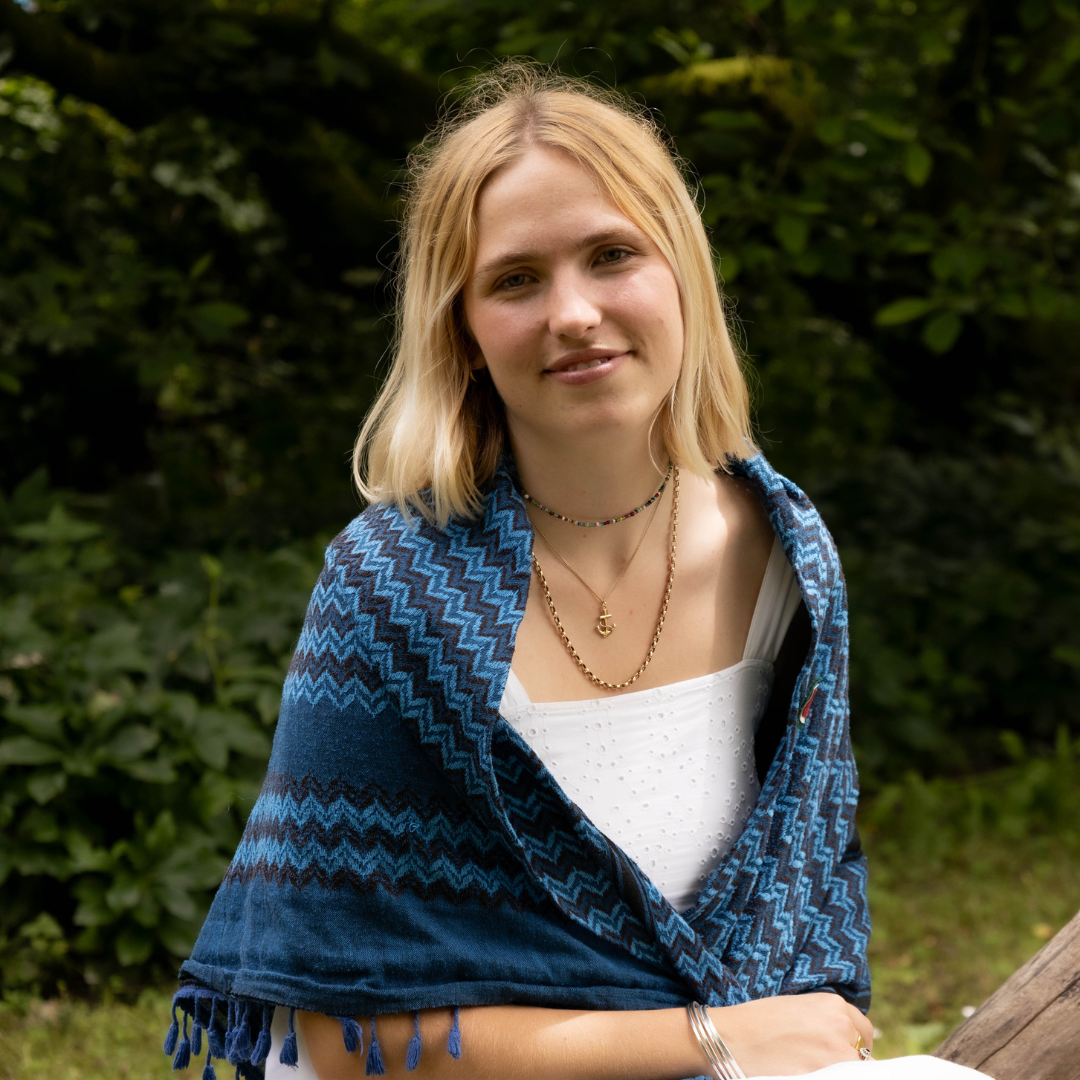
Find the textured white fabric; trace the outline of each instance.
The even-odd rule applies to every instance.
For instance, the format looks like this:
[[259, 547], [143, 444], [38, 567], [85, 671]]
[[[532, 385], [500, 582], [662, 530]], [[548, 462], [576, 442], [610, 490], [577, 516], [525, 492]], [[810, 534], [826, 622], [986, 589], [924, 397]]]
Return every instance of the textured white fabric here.
[[769, 699], [774, 661], [800, 599], [796, 580], [779, 540], [775, 540], [759, 595], [741, 663], [695, 679], [613, 697], [566, 702], [533, 703], [512, 670], [499, 710], [545, 764], [563, 789], [602, 831], [638, 863], [678, 911], [692, 907], [706, 879], [738, 837], [760, 791], [754, 760], [754, 733]]
[[812, 1073], [781, 1077], [758, 1077], [754, 1080], [986, 1080], [986, 1075], [969, 1068], [929, 1056], [920, 1055], [878, 1061], [858, 1062], [845, 1062], [830, 1066]]

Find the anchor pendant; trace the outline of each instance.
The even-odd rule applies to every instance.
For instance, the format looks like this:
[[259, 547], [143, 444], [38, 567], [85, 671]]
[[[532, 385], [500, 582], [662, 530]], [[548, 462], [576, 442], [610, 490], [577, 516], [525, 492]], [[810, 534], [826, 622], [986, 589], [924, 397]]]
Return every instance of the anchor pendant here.
[[601, 601], [601, 611], [595, 629], [602, 637], [606, 638], [612, 633], [616, 626], [613, 615], [609, 614], [605, 601]]

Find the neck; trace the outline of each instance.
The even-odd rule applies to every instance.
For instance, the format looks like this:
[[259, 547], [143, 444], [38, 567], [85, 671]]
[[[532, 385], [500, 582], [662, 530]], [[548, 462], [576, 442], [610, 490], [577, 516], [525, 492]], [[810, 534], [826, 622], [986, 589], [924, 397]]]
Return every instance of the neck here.
[[662, 445], [655, 446], [651, 454], [647, 433], [639, 433], [633, 439], [607, 435], [570, 441], [546, 440], [517, 436], [512, 433], [511, 440], [519, 475], [525, 491], [552, 510], [579, 521], [605, 520], [623, 515], [640, 505], [652, 496], [661, 482], [667, 466], [667, 458]]

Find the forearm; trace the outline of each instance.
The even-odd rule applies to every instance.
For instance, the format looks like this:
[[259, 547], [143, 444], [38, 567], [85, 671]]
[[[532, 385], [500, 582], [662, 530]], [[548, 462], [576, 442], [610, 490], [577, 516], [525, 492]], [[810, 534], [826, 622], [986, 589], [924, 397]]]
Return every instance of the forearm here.
[[[460, 1009], [462, 1061], [455, 1060], [445, 1051], [453, 1013], [449, 1010], [426, 1010], [419, 1016], [423, 1050], [418, 1068], [406, 1074], [407, 1046], [414, 1033], [412, 1014], [379, 1016], [375, 1022], [388, 1080], [410, 1077], [414, 1080], [463, 1080], [530, 1080], [558, 1076], [562, 1080], [673, 1080], [700, 1075], [708, 1065], [692, 1034], [686, 1013], [682, 1008], [627, 1012], [566, 1010], [516, 1006], [492, 1006]], [[321, 1016], [299, 1013], [301, 1032], [319, 1080], [357, 1080], [364, 1075], [364, 1055], [345, 1053], [340, 1022]], [[361, 1016], [366, 1042], [370, 1037], [370, 1020]]]
[[[414, 1033], [412, 1013], [377, 1017], [377, 1030], [387, 1077], [421, 1080], [550, 1080], [681, 1080], [711, 1071], [682, 1008], [627, 1012], [562, 1010], [520, 1006], [492, 1006], [460, 1009], [462, 1060], [455, 1060], [445, 1050], [452, 1020], [451, 1009], [421, 1012], [420, 1026], [424, 1047], [417, 1070], [406, 1074], [407, 1047]], [[748, 1076], [805, 1074], [843, 1060], [861, 1060], [855, 1046], [859, 1036], [867, 1047], [873, 1047], [873, 1026], [860, 1011], [832, 992], [767, 998], [708, 1011], [723, 1040]], [[363, 1054], [345, 1052], [340, 1021], [312, 1014], [297, 1014], [311, 1061], [320, 1080], [358, 1080], [366, 1074]], [[370, 1018], [361, 1018], [368, 1040], [371, 1032]]]

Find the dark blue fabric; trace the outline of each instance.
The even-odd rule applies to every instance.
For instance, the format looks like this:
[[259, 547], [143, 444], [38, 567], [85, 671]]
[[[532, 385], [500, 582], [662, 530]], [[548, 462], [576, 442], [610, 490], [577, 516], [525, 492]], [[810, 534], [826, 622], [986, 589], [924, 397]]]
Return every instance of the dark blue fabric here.
[[397, 1012], [431, 1007], [507, 1003], [606, 1009], [664, 1008], [695, 999], [718, 1006], [776, 994], [832, 989], [865, 1010], [869, 1003], [865, 859], [852, 848], [858, 782], [848, 732], [847, 611], [843, 578], [833, 541], [805, 495], [758, 456], [733, 465], [758, 491], [797, 575], [812, 626], [811, 647], [790, 704], [790, 722], [744, 831], [688, 913], [675, 912], [649, 878], [573, 804], [498, 711], [529, 586], [532, 528], [507, 470], [496, 475], [482, 518], [437, 529], [422, 520], [406, 521], [396, 507], [371, 506], [332, 541], [286, 681], [268, 777], [189, 961], [177, 1002], [188, 1012], [198, 993], [251, 1029], [252, 1044], [272, 1004], [341, 1016]]

